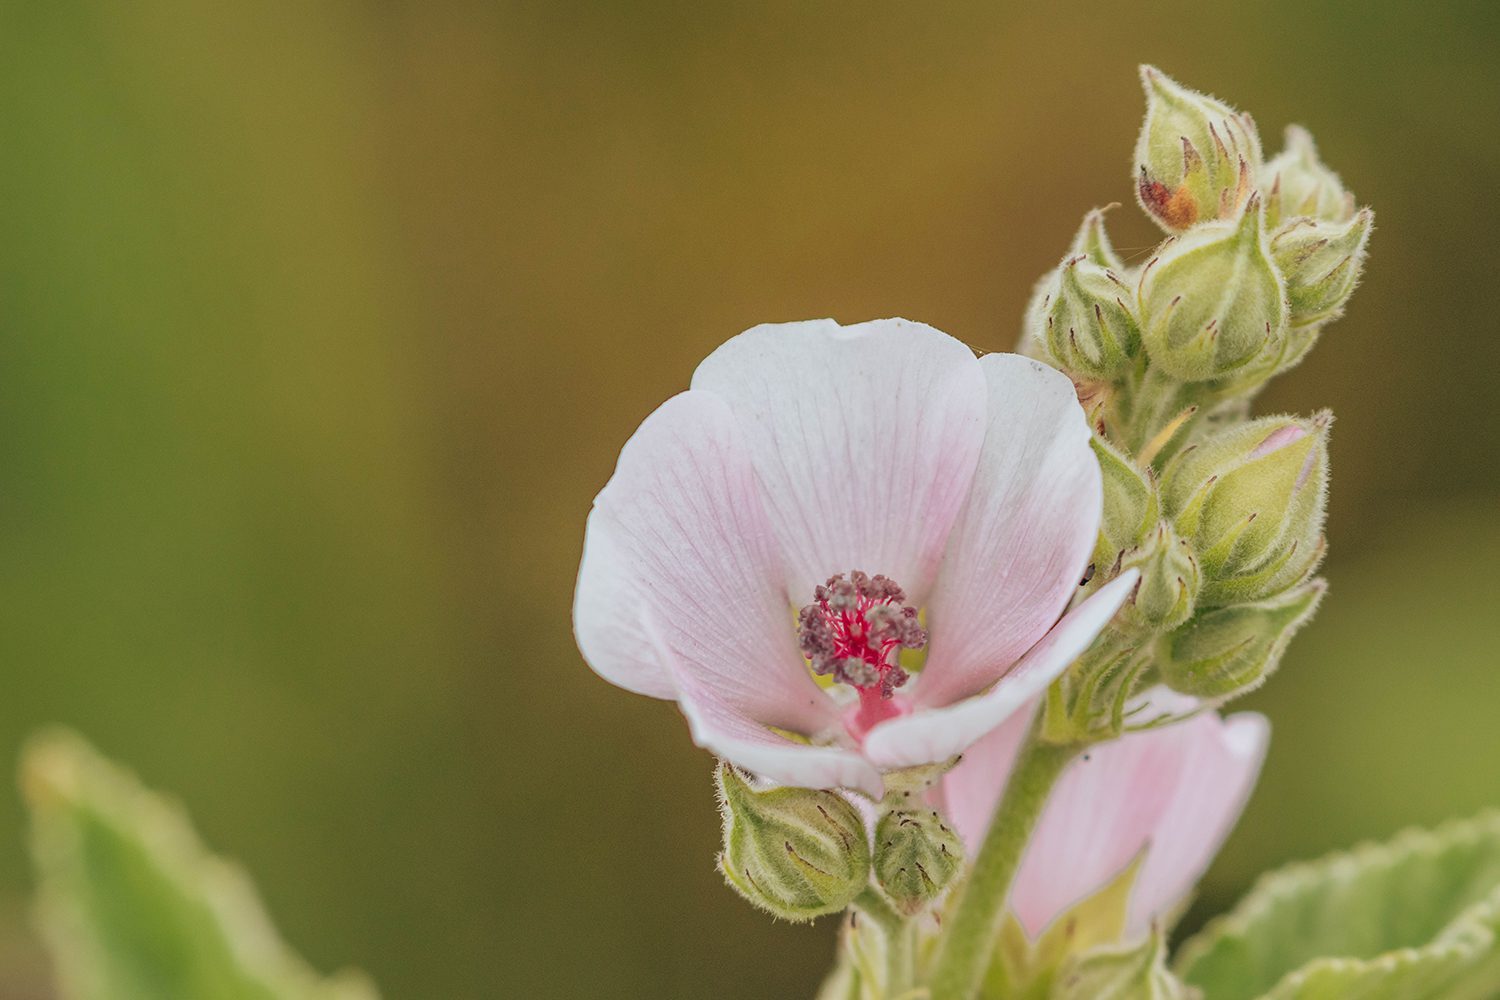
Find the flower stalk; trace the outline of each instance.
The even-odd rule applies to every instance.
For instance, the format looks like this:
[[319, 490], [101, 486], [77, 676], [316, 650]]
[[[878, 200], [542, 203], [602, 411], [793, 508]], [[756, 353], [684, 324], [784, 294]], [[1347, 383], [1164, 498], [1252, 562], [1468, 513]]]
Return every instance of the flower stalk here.
[[1009, 892], [1025, 849], [1055, 783], [1081, 749], [1081, 745], [1051, 743], [1042, 738], [1043, 712], [1037, 713], [985, 836], [975, 853], [970, 871], [955, 893], [934, 962], [930, 984], [933, 1000], [965, 1000], [975, 994], [988, 968], [1003, 925]]

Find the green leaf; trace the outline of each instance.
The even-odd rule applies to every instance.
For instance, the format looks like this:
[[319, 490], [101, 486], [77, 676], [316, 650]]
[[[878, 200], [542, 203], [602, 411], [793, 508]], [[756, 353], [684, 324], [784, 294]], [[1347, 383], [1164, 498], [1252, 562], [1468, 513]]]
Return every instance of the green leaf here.
[[181, 808], [144, 788], [133, 776], [104, 759], [73, 733], [54, 732], [33, 740], [23, 754], [21, 784], [32, 815], [32, 846], [40, 880], [38, 915], [60, 979], [61, 994], [69, 1000], [375, 1000], [375, 990], [356, 973], [323, 980], [282, 944], [244, 872], [205, 851]]
[[1316, 861], [1292, 866], [1264, 877], [1234, 911], [1213, 922], [1182, 947], [1175, 965], [1182, 979], [1203, 989], [1206, 1000], [1331, 1000], [1356, 997], [1360, 1000], [1480, 1000], [1500, 995], [1500, 813], [1490, 813], [1468, 821], [1450, 823], [1432, 831], [1407, 831], [1387, 844], [1363, 846]]

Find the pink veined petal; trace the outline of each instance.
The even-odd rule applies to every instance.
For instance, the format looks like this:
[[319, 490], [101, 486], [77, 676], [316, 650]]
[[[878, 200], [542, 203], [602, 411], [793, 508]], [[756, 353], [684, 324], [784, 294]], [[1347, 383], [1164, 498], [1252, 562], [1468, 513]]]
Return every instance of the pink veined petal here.
[[[1244, 712], [1226, 720], [1208, 712], [1182, 723], [1134, 734], [1095, 747], [1069, 767], [1056, 786], [1026, 852], [1012, 890], [1011, 907], [1033, 940], [1063, 912], [1104, 887], [1140, 854], [1145, 853], [1129, 902], [1127, 934], [1137, 934], [1168, 914], [1189, 892], [1238, 818], [1262, 761], [1269, 731], [1263, 716]], [[986, 832], [1035, 709], [1020, 712], [973, 747], [941, 783], [939, 802], [971, 851]]]
[[[988, 692], [939, 708], [920, 708], [877, 725], [864, 737], [864, 754], [879, 767], [889, 769], [942, 761], [965, 750], [1043, 692], [1092, 642], [1133, 590], [1139, 574], [1132, 569], [1106, 585], [1057, 623], [1025, 657]], [[917, 683], [918, 696], [926, 682], [925, 669]]]
[[[743, 436], [727, 405], [713, 394], [690, 391], [671, 398], [647, 418], [622, 450], [615, 473], [597, 498], [588, 526], [574, 625], [584, 654], [601, 675], [637, 690], [662, 691], [662, 676], [669, 671], [679, 695], [688, 674], [719, 701], [757, 722], [807, 734], [837, 726], [837, 706], [814, 682], [797, 647], [775, 541], [763, 511]], [[644, 619], [656, 622], [657, 639], [645, 643]], [[662, 660], [663, 650], [676, 660], [676, 668]], [[643, 658], [654, 647], [657, 655], [654, 664]]]
[[950, 528], [968, 492], [983, 435], [985, 395], [980, 367], [969, 347], [926, 325], [893, 318], [843, 327], [830, 320], [757, 326], [730, 340], [701, 363], [692, 380], [692, 389], [710, 391], [726, 400], [742, 426], [783, 558], [793, 603], [809, 601], [813, 588], [832, 574], [857, 570], [893, 577], [917, 603], [923, 599], [936, 572]]
[[1187, 721], [1147, 734], [1176, 739], [1183, 766], [1173, 797], [1160, 818], [1130, 900], [1128, 929], [1132, 934], [1148, 929], [1152, 921], [1168, 915], [1191, 891], [1238, 820], [1258, 777], [1269, 739], [1269, 720], [1257, 713], [1239, 713], [1222, 719], [1214, 713], [1206, 712]]
[[1011, 894], [1011, 907], [1029, 937], [1036, 938], [1058, 915], [1104, 887], [1150, 844], [1175, 793], [1184, 764], [1180, 743], [1166, 729], [1130, 735], [1098, 746], [1076, 759], [1059, 780], [1023, 856]]
[[992, 684], [1053, 625], [1076, 590], [1097, 537], [1102, 505], [1101, 473], [1090, 445], [1090, 432], [1070, 379], [1049, 367], [1016, 355], [992, 354], [979, 359], [988, 386], [988, 427], [969, 497], [953, 528], [928, 611], [931, 649], [915, 699], [924, 706], [942, 705], [976, 694]]

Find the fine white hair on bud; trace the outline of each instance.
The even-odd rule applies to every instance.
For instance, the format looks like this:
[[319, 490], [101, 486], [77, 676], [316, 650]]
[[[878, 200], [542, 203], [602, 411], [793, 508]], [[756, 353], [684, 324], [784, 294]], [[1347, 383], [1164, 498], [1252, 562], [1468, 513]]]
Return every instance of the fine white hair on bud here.
[[1272, 256], [1285, 281], [1291, 323], [1297, 327], [1330, 321], [1340, 314], [1356, 287], [1362, 270], [1374, 217], [1372, 210], [1364, 208], [1345, 222], [1331, 222], [1308, 218], [1296, 219], [1275, 235], [1271, 243]]
[[1262, 171], [1262, 187], [1265, 192], [1268, 224], [1274, 231], [1284, 222], [1303, 217], [1329, 222], [1346, 222], [1355, 212], [1355, 196], [1346, 190], [1339, 176], [1320, 160], [1312, 135], [1305, 129], [1292, 124], [1285, 131], [1285, 149], [1266, 163]]

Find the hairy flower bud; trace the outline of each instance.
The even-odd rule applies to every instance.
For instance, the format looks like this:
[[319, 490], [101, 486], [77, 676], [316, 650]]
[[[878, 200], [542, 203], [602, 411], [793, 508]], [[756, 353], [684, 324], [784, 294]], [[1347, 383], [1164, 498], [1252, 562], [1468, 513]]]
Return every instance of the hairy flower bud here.
[[1142, 337], [1151, 362], [1174, 377], [1189, 382], [1221, 378], [1281, 348], [1287, 317], [1286, 289], [1270, 255], [1258, 198], [1251, 198], [1238, 221], [1204, 225], [1165, 246], [1143, 272], [1139, 293], [1142, 313]]
[[1123, 278], [1129, 270], [1123, 259], [1118, 255], [1106, 231], [1104, 221], [1105, 213], [1118, 204], [1093, 209], [1086, 214], [1070, 248], [1069, 257], [1084, 255], [1093, 263], [1108, 269]]
[[1199, 222], [1235, 218], [1254, 188], [1263, 153], [1253, 119], [1214, 99], [1183, 87], [1153, 67], [1142, 66], [1141, 76], [1147, 99], [1147, 111], [1136, 149], [1137, 193], [1141, 206], [1168, 232], [1179, 232]]
[[1102, 438], [1096, 435], [1092, 443], [1102, 473], [1103, 502], [1099, 544], [1095, 554], [1095, 562], [1102, 569], [1113, 563], [1120, 553], [1141, 544], [1161, 514], [1157, 488], [1152, 476]]
[[1176, 531], [1191, 542], [1204, 578], [1200, 606], [1213, 607], [1270, 596], [1308, 577], [1322, 556], [1321, 531], [1324, 516], [1328, 470], [1327, 439], [1331, 416], [1325, 412], [1312, 418], [1270, 417], [1224, 429], [1178, 454], [1163, 473], [1162, 492], [1164, 508]]
[[1140, 330], [1131, 305], [1132, 291], [1117, 274], [1081, 253], [1067, 258], [1039, 284], [1028, 312], [1028, 328], [1031, 338], [1045, 347], [1046, 358], [1067, 372], [1093, 379], [1111, 379], [1124, 370], [1139, 347]]
[[1285, 222], [1300, 216], [1328, 222], [1345, 222], [1355, 214], [1355, 196], [1346, 191], [1338, 175], [1326, 166], [1318, 156], [1312, 136], [1303, 127], [1292, 125], [1285, 130], [1286, 149], [1265, 163], [1261, 173], [1261, 186], [1266, 192], [1267, 225], [1274, 230]]
[[733, 766], [721, 762], [716, 773], [723, 817], [724, 847], [718, 864], [730, 885], [752, 903], [786, 920], [803, 921], [843, 910], [869, 882], [870, 852], [865, 826], [856, 808], [846, 799], [831, 791], [791, 787], [754, 788]]
[[1156, 663], [1164, 682], [1175, 691], [1216, 701], [1244, 693], [1259, 685], [1275, 669], [1292, 635], [1312, 616], [1327, 587], [1321, 579], [1313, 579], [1287, 592], [1259, 602], [1222, 608], [1200, 614], [1179, 629], [1160, 638], [1156, 647]]
[[1162, 521], [1141, 545], [1125, 553], [1121, 560], [1122, 569], [1137, 568], [1141, 575], [1136, 589], [1123, 610], [1127, 620], [1152, 631], [1171, 630], [1186, 622], [1193, 614], [1202, 578], [1191, 544], [1179, 537], [1168, 522]]
[[1275, 235], [1271, 242], [1272, 257], [1284, 277], [1292, 325], [1303, 326], [1325, 322], [1338, 316], [1355, 288], [1362, 268], [1373, 223], [1373, 212], [1366, 207], [1346, 222], [1321, 222], [1310, 219], [1300, 219], [1290, 223]]
[[963, 845], [957, 834], [945, 824], [937, 812], [922, 808], [887, 807], [880, 816], [875, 828], [874, 869], [876, 882], [897, 909], [908, 916], [918, 913], [940, 896], [958, 872], [963, 860]]

